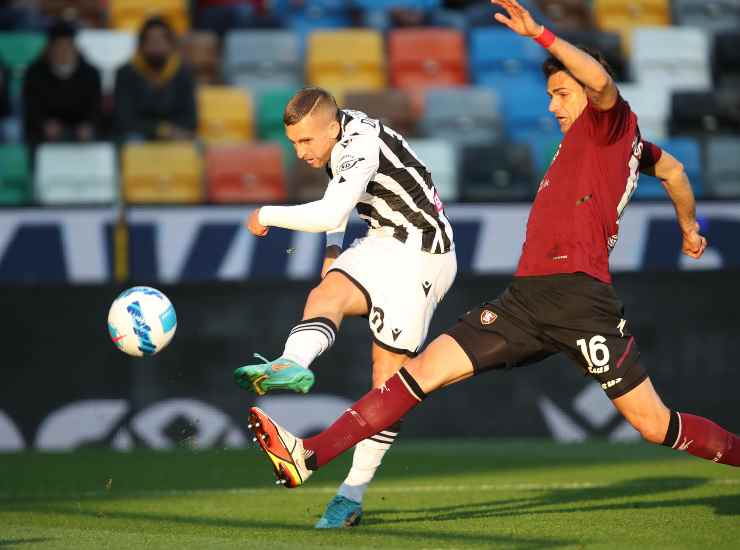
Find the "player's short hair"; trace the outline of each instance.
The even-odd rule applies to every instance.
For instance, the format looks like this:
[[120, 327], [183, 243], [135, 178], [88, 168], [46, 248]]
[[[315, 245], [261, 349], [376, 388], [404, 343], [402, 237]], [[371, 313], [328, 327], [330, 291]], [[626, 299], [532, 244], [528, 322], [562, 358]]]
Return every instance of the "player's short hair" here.
[[[560, 71], [569, 72], [563, 63], [555, 57], [551, 55], [543, 63], [542, 70], [546, 79]], [[578, 45], [577, 47], [588, 54], [601, 64], [612, 78], [615, 78], [615, 73], [604, 56], [599, 50], [586, 46]]]
[[291, 126], [298, 123], [305, 117], [317, 109], [327, 109], [335, 116], [338, 111], [338, 107], [335, 99], [329, 92], [322, 88], [316, 87], [307, 87], [300, 90], [290, 99], [285, 108], [283, 117], [283, 121], [286, 126]]

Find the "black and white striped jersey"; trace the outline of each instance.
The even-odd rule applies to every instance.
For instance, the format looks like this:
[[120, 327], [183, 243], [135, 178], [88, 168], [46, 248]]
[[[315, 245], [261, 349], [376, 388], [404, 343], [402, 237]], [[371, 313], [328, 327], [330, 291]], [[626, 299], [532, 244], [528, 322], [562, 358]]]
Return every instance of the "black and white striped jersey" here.
[[344, 185], [365, 185], [356, 206], [358, 214], [369, 226], [368, 234], [382, 234], [391, 235], [401, 242], [430, 253], [439, 254], [448, 252], [454, 248], [452, 227], [444, 212], [442, 203], [434, 186], [431, 174], [403, 137], [389, 127], [359, 111], [341, 110], [339, 114], [341, 133], [339, 141], [333, 149], [327, 170], [332, 180], [329, 186]]

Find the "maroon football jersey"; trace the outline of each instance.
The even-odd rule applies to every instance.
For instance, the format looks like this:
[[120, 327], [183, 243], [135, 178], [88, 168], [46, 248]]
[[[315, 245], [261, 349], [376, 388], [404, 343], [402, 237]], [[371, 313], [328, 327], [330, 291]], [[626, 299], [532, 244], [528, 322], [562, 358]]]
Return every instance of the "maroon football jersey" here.
[[635, 189], [644, 145], [641, 140], [636, 117], [625, 100], [619, 96], [614, 106], [606, 111], [599, 110], [590, 102], [565, 135], [557, 152], [539, 187], [528, 219], [526, 238], [515, 276], [528, 276], [583, 272], [605, 283], [611, 283], [608, 260], [609, 254], [617, 241], [619, 220]]

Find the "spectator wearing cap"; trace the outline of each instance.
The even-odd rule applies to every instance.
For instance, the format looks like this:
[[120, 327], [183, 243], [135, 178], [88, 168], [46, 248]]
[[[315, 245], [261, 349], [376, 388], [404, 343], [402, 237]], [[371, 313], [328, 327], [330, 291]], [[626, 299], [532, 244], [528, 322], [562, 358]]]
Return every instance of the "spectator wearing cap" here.
[[118, 137], [124, 141], [161, 140], [185, 140], [194, 138], [197, 120], [194, 76], [189, 66], [183, 63], [177, 52], [177, 40], [174, 32], [166, 21], [156, 16], [146, 21], [139, 32], [137, 51], [131, 61], [117, 71], [114, 99], [115, 124]]
[[102, 96], [100, 73], [86, 61], [75, 45], [75, 28], [64, 22], [52, 24], [47, 33], [47, 44], [41, 55], [28, 68], [24, 76], [22, 95], [25, 138], [32, 147], [44, 142], [73, 141], [90, 141], [97, 138]]

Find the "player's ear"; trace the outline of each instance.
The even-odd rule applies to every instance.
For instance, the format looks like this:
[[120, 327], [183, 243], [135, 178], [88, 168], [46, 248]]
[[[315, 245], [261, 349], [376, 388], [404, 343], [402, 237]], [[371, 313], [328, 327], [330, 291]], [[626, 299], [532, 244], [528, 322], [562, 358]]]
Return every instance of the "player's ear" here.
[[328, 138], [338, 140], [340, 133], [341, 128], [338, 121], [336, 119], [332, 119], [329, 124], [327, 128]]

